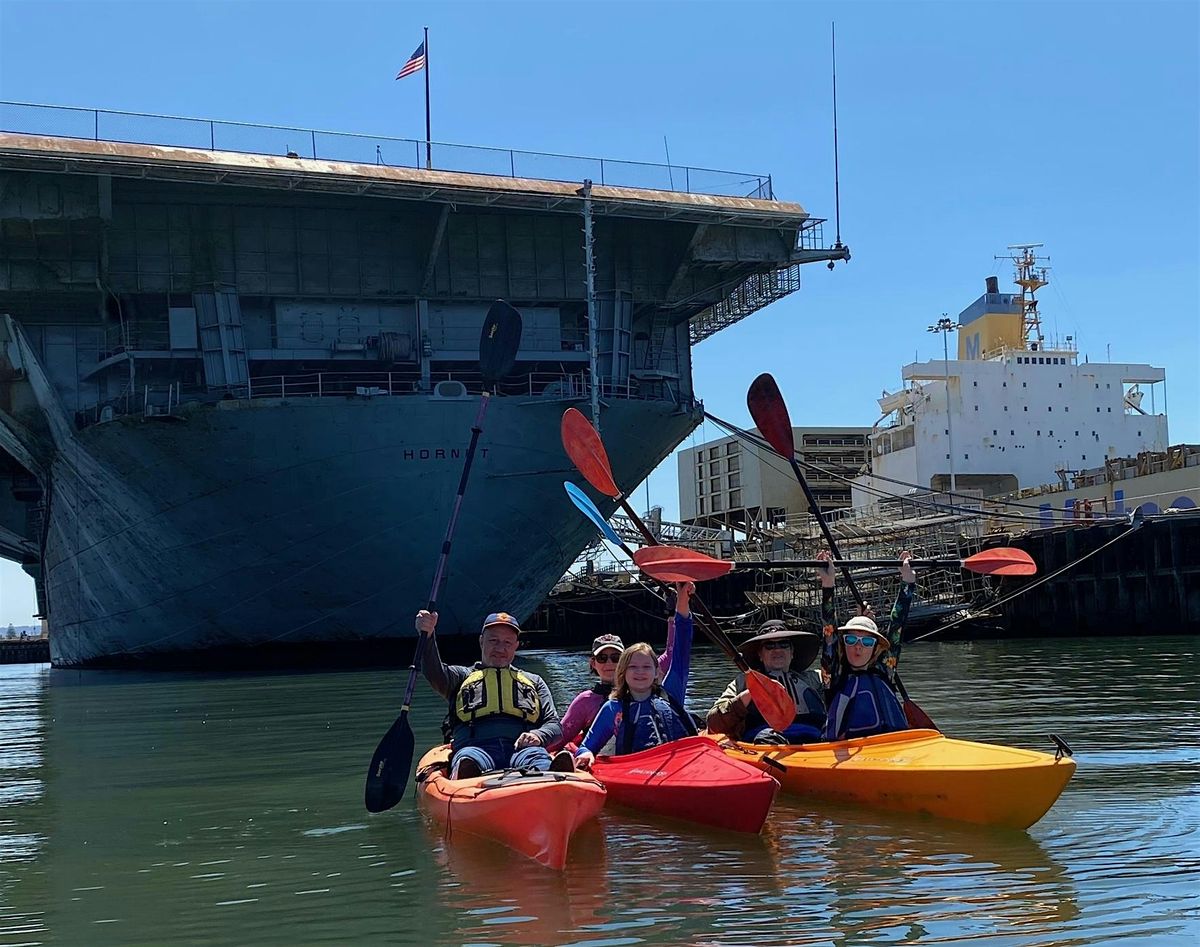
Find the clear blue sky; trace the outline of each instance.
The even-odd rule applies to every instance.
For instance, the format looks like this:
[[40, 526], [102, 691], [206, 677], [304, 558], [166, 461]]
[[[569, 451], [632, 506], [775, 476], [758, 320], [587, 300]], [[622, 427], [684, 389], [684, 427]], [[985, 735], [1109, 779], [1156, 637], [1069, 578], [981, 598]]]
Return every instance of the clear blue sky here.
[[[430, 26], [435, 139], [660, 161], [665, 134], [675, 163], [771, 172], [779, 195], [827, 218], [833, 215], [828, 24], [837, 21], [843, 236], [855, 258], [833, 272], [810, 266], [803, 291], [700, 345], [693, 356], [698, 391], [714, 414], [745, 422], [744, 390], [760, 370], [777, 374], [797, 424], [871, 424], [881, 388], [898, 388], [902, 362], [940, 354], [940, 343], [922, 330], [944, 311], [955, 314], [979, 294], [986, 274], [1011, 279], [1009, 266], [992, 261], [1010, 243], [1043, 242], [1053, 281], [1042, 293], [1045, 326], [1076, 337], [1093, 358], [1149, 362], [1167, 368], [1171, 441], [1200, 441], [1200, 52], [1200, 3], [1190, 2], [590, 3], [67, 3], [0, 0], [0, 98], [421, 137], [424, 133], [421, 75], [397, 82], [392, 78]], [[0, 564], [0, 623], [25, 622], [32, 609], [32, 587], [9, 564]], [[673, 458], [651, 477], [651, 500], [675, 515], [677, 501]]]

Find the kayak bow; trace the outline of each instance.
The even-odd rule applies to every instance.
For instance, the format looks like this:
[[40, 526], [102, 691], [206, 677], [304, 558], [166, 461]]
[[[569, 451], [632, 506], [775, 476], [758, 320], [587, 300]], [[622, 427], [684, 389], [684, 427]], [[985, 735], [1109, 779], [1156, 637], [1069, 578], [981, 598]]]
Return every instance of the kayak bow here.
[[445, 836], [452, 841], [454, 831], [490, 838], [554, 870], [564, 869], [571, 836], [581, 824], [594, 817], [605, 804], [606, 789], [591, 774], [505, 770], [467, 779], [452, 780], [447, 776], [450, 746], [438, 746], [426, 753], [417, 766], [421, 805], [430, 816], [445, 824]]
[[604, 785], [611, 801], [644, 812], [734, 831], [756, 833], [760, 831], [780, 785], [750, 761], [729, 757], [709, 737], [697, 736], [678, 740], [628, 755], [598, 757], [593, 764], [592, 772]]
[[1053, 806], [1077, 767], [1072, 758], [1023, 749], [951, 739], [933, 730], [909, 730], [837, 742], [774, 747], [746, 743], [726, 744], [726, 751], [733, 759], [759, 766], [779, 780], [785, 792], [888, 810], [931, 814], [938, 817], [986, 825], [1023, 829], [1035, 824]]

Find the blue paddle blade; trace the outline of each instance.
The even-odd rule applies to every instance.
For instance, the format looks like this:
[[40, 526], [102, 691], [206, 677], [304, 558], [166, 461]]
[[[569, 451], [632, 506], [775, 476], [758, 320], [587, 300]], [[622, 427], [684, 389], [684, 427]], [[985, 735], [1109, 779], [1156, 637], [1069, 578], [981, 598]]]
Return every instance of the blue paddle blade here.
[[622, 545], [622, 541], [584, 491], [570, 481], [564, 483], [564, 487], [571, 501], [601, 532], [608, 541], [617, 546]]

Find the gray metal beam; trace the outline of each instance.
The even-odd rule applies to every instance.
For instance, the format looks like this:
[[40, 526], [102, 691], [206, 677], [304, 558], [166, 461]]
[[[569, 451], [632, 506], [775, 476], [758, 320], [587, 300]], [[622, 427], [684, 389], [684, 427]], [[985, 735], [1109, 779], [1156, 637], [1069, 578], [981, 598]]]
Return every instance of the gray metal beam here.
[[431, 239], [425, 268], [420, 290], [420, 296], [427, 296], [432, 283], [436, 263], [444, 238], [451, 206], [449, 203], [443, 204]]

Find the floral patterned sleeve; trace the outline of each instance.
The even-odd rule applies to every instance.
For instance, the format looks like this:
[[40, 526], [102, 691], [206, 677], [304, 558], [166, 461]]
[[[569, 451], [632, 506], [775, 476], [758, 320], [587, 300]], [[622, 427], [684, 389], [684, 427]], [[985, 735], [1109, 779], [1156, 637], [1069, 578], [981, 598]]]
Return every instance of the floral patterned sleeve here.
[[916, 591], [916, 585], [902, 582], [895, 602], [891, 611], [886, 634], [889, 642], [889, 649], [882, 663], [889, 682], [894, 684], [897, 666], [902, 646], [901, 638]]
[[837, 622], [833, 588], [822, 588], [821, 615], [823, 630], [823, 643], [821, 657], [821, 676], [823, 685], [828, 689], [835, 672], [840, 666], [842, 659], [840, 637], [837, 633]]

